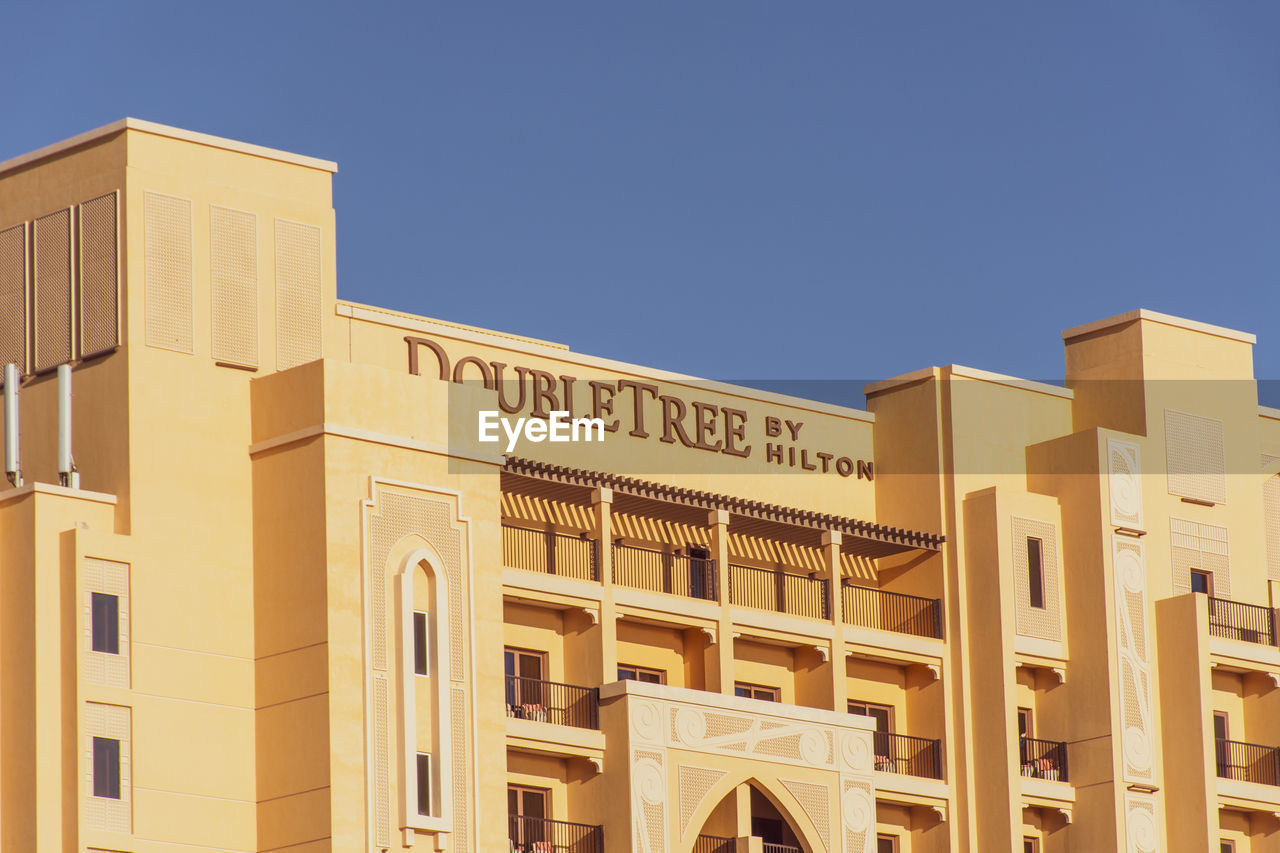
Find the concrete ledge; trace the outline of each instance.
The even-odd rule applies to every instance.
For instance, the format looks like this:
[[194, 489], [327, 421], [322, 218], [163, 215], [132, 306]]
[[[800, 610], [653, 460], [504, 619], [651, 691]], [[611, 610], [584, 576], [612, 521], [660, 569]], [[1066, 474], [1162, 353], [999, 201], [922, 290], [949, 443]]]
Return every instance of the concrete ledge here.
[[732, 710], [751, 714], [757, 717], [769, 717], [788, 722], [803, 721], [825, 724], [842, 728], [872, 731], [875, 725], [872, 718], [803, 706], [791, 705], [667, 685], [645, 683], [633, 680], [625, 680], [604, 685], [599, 689], [602, 702], [625, 696], [635, 696], [672, 701], [714, 710]]
[[65, 487], [59, 485], [35, 482], [29, 482], [18, 488], [12, 488], [0, 492], [0, 503], [18, 499], [33, 494], [45, 494], [112, 505], [118, 503], [115, 495]]
[[1280, 650], [1272, 646], [1229, 639], [1210, 635], [1209, 644], [1210, 661], [1212, 666], [1244, 671], [1262, 673], [1271, 677], [1274, 683], [1280, 686]]
[[697, 620], [708, 620], [718, 623], [720, 607], [719, 603], [614, 585], [613, 590], [614, 601], [620, 611], [624, 608], [646, 611], [658, 616], [665, 614], [675, 614]]
[[1020, 776], [1020, 786], [1023, 800], [1036, 800], [1030, 805], [1062, 808], [1074, 803], [1076, 798], [1074, 787], [1067, 782], [1046, 780], [1032, 777]]
[[941, 661], [945, 648], [944, 640], [922, 637], [885, 630], [846, 625], [844, 631], [846, 654], [854, 650], [849, 647], [901, 653], [903, 660], [919, 663], [932, 663]]
[[1217, 778], [1217, 796], [1220, 808], [1229, 808], [1247, 811], [1257, 811], [1271, 813], [1280, 816], [1280, 787], [1248, 782]]
[[799, 645], [813, 645], [818, 641], [830, 641], [834, 635], [834, 625], [829, 622], [770, 611], [759, 610], [734, 606], [731, 611], [734, 629], [742, 628], [748, 631], [759, 631], [759, 636], [784, 642], [793, 642]]
[[605, 753], [605, 736], [603, 732], [556, 724], [507, 718], [506, 745], [508, 750], [564, 758], [581, 758], [591, 763], [597, 772], [602, 772]]
[[945, 821], [945, 810], [948, 802], [949, 786], [943, 781], [881, 771], [875, 771], [875, 787], [877, 801], [906, 805], [917, 805], [930, 807], [940, 811], [940, 815]]
[[600, 584], [596, 582], [520, 569], [504, 568], [502, 574], [504, 588], [513, 591], [527, 591], [563, 599], [562, 603], [571, 606], [592, 606], [598, 611], [603, 589]]

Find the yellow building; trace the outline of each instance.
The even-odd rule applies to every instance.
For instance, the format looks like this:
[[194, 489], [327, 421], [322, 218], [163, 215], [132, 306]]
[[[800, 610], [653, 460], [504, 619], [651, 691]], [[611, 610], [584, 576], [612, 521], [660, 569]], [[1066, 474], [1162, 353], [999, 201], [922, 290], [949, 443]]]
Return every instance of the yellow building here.
[[[1280, 412], [1257, 406], [1250, 335], [1141, 310], [1066, 331], [1065, 388], [949, 365], [869, 385], [865, 412], [584, 356], [559, 345], [336, 300], [332, 163], [128, 119], [0, 165], [0, 363], [17, 365], [15, 429], [0, 500], [0, 850], [19, 851], [520, 851], [524, 853], [821, 853], [1280, 852], [1280, 656], [1273, 608], [1280, 572]], [[556, 411], [583, 421], [578, 441], [542, 441], [566, 426]], [[69, 412], [59, 391], [69, 364]]]

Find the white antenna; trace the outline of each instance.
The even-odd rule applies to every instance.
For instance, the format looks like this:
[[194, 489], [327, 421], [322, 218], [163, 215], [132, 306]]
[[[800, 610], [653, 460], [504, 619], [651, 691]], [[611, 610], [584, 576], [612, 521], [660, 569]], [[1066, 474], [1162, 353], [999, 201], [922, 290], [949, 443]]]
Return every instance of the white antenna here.
[[9, 363], [4, 370], [4, 452], [6, 477], [13, 486], [17, 487], [22, 485], [19, 450], [19, 411], [18, 407], [19, 375], [17, 364]]
[[71, 443], [72, 434], [71, 391], [71, 365], [64, 364], [57, 367], [58, 405], [58, 427], [57, 462], [60, 484], [74, 488], [79, 488], [79, 476], [72, 456]]

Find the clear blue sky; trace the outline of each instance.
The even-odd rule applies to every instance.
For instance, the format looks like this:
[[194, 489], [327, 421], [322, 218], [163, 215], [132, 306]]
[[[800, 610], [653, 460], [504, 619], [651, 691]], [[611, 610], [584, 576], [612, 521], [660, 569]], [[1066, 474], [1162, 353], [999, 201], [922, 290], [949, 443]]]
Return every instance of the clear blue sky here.
[[335, 160], [340, 297], [560, 341], [579, 350], [715, 378], [877, 378], [950, 361], [1039, 379], [1062, 376], [1061, 329], [1140, 306], [1258, 333], [1258, 376], [1280, 378], [1280, 4], [1272, 0], [867, 3], [691, 2], [334, 3], [309, 3], [24, 3], [6, 8], [0, 160], [128, 115]]

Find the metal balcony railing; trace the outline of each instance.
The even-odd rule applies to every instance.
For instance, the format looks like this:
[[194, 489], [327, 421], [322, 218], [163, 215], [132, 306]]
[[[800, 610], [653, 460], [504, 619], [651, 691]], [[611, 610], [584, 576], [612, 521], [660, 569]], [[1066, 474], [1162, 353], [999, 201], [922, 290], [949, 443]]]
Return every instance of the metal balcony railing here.
[[940, 780], [942, 776], [940, 740], [929, 739], [885, 732], [873, 732], [874, 768], [879, 771]]
[[794, 846], [776, 843], [763, 842], [762, 847], [763, 853], [802, 853], [801, 849]]
[[736, 844], [734, 838], [700, 834], [695, 841], [692, 853], [734, 853]]
[[1216, 772], [1218, 777], [1238, 781], [1243, 781], [1275, 786], [1280, 785], [1280, 750], [1274, 747], [1216, 738]]
[[1064, 782], [1068, 782], [1067, 743], [1023, 737], [1020, 741], [1020, 773], [1025, 777]]
[[502, 529], [502, 545], [503, 565], [508, 567], [593, 581], [599, 581], [599, 542], [583, 535], [572, 535], [503, 524]]
[[1209, 596], [1207, 601], [1209, 617], [1209, 631], [1211, 635], [1229, 639], [1274, 646], [1276, 645], [1275, 621], [1275, 611], [1268, 607], [1243, 603]]
[[710, 601], [719, 601], [716, 579], [715, 560], [674, 554], [647, 548], [616, 544], [612, 545], [613, 579], [615, 583], [623, 586]]
[[828, 603], [828, 580], [782, 571], [735, 565], [729, 565], [729, 600], [731, 604], [822, 620], [831, 618]]
[[843, 584], [842, 599], [844, 620], [847, 624], [930, 638], [943, 639], [942, 600], [921, 597], [852, 584]]
[[508, 675], [506, 679], [506, 711], [508, 717], [590, 729], [599, 729], [599, 689]]
[[603, 826], [592, 825], [515, 815], [508, 815], [510, 853], [603, 853]]

